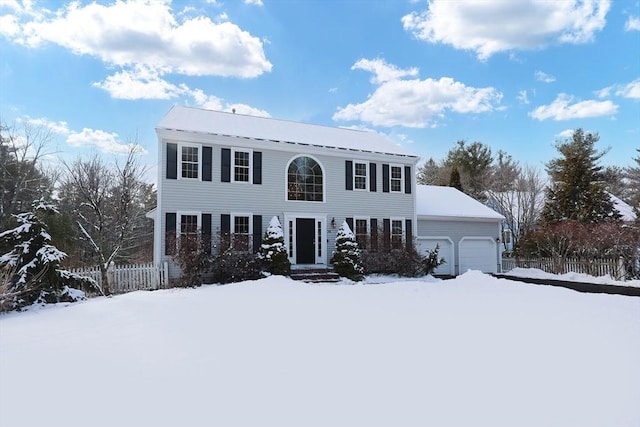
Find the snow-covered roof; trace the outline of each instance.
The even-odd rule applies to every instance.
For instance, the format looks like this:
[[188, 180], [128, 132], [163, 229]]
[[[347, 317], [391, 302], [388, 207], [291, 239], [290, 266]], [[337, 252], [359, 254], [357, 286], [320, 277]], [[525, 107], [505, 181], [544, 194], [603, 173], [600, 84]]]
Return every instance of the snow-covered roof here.
[[621, 216], [622, 221], [627, 222], [634, 222], [636, 218], [636, 215], [631, 206], [611, 193], [609, 193], [610, 198], [613, 203], [615, 208]]
[[412, 157], [417, 159], [417, 155], [394, 143], [381, 134], [367, 131], [322, 126], [282, 120], [180, 106], [174, 106], [159, 123], [156, 129], [187, 131], [199, 133], [243, 137], [255, 139], [327, 147], [338, 149], [389, 154]]
[[431, 219], [471, 219], [501, 221], [504, 217], [485, 205], [453, 187], [426, 185], [416, 185], [416, 207], [418, 219], [427, 217]]

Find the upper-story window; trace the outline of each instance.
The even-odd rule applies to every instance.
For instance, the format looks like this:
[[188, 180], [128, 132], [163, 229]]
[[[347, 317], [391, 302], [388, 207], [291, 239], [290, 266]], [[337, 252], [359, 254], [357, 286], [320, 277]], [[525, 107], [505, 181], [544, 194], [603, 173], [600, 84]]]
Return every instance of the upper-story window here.
[[367, 190], [367, 174], [368, 164], [364, 163], [354, 162], [354, 189], [359, 190]]
[[323, 201], [323, 173], [321, 165], [313, 158], [305, 156], [301, 156], [292, 160], [289, 164], [287, 171], [287, 200], [314, 201]]
[[403, 170], [402, 166], [398, 166], [390, 165], [390, 188], [391, 192], [403, 192], [402, 186], [403, 180]]
[[182, 145], [181, 150], [181, 178], [192, 178], [197, 179], [199, 174], [199, 146], [192, 146]]
[[251, 152], [247, 151], [233, 150], [233, 182], [251, 182], [251, 168], [250, 166]]

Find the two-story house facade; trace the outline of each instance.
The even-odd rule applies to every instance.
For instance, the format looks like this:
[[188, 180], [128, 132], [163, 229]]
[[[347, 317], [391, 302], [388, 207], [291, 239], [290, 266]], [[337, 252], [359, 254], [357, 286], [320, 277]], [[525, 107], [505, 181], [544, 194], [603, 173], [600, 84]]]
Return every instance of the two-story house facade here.
[[229, 233], [235, 236], [246, 236], [244, 249], [257, 251], [269, 221], [274, 216], [278, 217], [283, 227], [289, 258], [293, 265], [328, 265], [334, 248], [337, 228], [346, 220], [358, 237], [376, 235], [380, 229], [395, 243], [412, 244], [416, 228], [415, 166], [420, 158], [377, 133], [308, 124], [178, 106], [174, 106], [156, 127], [159, 154], [157, 207], [154, 214], [154, 263], [170, 261], [173, 243], [170, 237], [198, 230], [205, 236], [211, 236], [211, 247], [214, 252], [216, 236]]

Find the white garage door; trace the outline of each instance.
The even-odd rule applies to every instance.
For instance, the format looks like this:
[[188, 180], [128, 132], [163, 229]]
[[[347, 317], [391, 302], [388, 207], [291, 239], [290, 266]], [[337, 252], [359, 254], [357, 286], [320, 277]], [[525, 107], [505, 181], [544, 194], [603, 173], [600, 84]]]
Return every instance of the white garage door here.
[[479, 270], [486, 273], [497, 273], [497, 255], [496, 242], [490, 237], [463, 237], [459, 244], [459, 255], [460, 275], [470, 269], [475, 270]]
[[416, 245], [419, 253], [424, 256], [428, 250], [434, 250], [437, 244], [439, 247], [439, 257], [445, 259], [445, 263], [443, 264], [435, 270], [434, 274], [439, 275], [453, 275], [455, 264], [454, 260], [453, 243], [448, 237], [418, 237], [416, 240]]

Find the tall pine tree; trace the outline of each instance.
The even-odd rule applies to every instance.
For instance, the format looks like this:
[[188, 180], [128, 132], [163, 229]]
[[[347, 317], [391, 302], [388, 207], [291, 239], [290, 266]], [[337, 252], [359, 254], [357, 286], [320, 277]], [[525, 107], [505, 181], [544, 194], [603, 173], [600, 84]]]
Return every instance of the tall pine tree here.
[[599, 139], [598, 134], [586, 133], [580, 128], [575, 130], [571, 138], [557, 144], [556, 147], [562, 156], [550, 161], [547, 165], [547, 171], [551, 179], [551, 184], [547, 189], [545, 203], [542, 214], [543, 221], [549, 224], [553, 224], [568, 220], [584, 223], [598, 223], [619, 220], [621, 215], [616, 211], [609, 195], [605, 190], [605, 183], [600, 179], [602, 168], [598, 161], [607, 153], [596, 151], [595, 146]]

